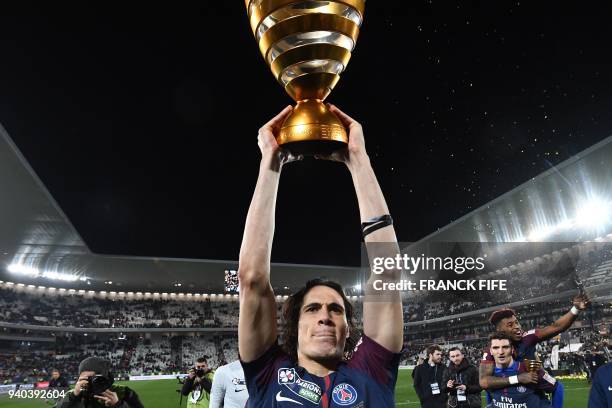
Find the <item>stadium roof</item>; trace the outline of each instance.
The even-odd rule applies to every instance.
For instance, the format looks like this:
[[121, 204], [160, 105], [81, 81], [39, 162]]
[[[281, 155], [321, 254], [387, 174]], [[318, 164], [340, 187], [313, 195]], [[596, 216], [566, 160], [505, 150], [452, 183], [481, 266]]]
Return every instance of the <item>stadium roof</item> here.
[[612, 210], [612, 135], [602, 141], [484, 205], [420, 240], [418, 243], [435, 242], [581, 242], [602, 237], [611, 232]]
[[[29, 284], [62, 287], [113, 290], [125, 290], [221, 293], [224, 287], [224, 270], [237, 268], [237, 261], [148, 258], [94, 254], [87, 245], [21, 154], [4, 129], [0, 125], [0, 280]], [[306, 265], [274, 264], [272, 268], [273, 287], [281, 294], [302, 285], [306, 279], [324, 276], [352, 286], [356, 280], [356, 268]]]
[[[224, 270], [237, 268], [237, 261], [130, 257], [95, 254], [91, 251], [20, 153], [4, 129], [0, 127], [0, 279], [38, 285], [51, 285], [53, 281], [62, 280], [61, 286], [69, 288], [109, 289], [108, 285], [121, 287], [116, 290], [151, 290], [219, 292], [223, 290]], [[420, 240], [417, 245], [432, 242], [520, 242], [533, 241], [578, 242], [595, 239], [610, 232], [612, 197], [612, 136], [581, 153]], [[280, 293], [300, 287], [308, 278], [323, 276], [339, 281], [349, 288], [359, 281], [359, 268], [308, 265], [274, 264], [272, 268], [273, 287]]]

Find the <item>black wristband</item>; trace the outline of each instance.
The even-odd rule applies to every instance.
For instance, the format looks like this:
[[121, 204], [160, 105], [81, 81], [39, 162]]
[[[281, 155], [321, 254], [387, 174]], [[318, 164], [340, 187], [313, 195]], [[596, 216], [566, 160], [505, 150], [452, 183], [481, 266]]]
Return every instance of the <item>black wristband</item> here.
[[362, 237], [364, 238], [371, 233], [390, 225], [393, 225], [393, 221], [392, 217], [388, 214], [373, 218], [361, 224], [362, 233]]

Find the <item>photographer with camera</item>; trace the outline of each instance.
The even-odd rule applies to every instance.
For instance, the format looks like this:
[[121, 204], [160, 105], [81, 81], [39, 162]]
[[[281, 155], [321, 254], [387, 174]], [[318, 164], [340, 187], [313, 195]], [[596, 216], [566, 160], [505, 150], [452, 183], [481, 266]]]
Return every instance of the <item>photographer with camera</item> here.
[[79, 366], [79, 376], [74, 389], [69, 392], [57, 405], [58, 408], [84, 408], [103, 407], [126, 408], [144, 408], [137, 394], [128, 387], [114, 384], [114, 379], [110, 369], [111, 365], [110, 361], [96, 357], [88, 357], [81, 362]]
[[186, 378], [181, 391], [181, 395], [188, 396], [187, 403], [187, 408], [209, 408], [210, 395], [214, 373], [208, 366], [206, 358], [202, 357], [197, 359], [195, 367], [190, 370], [187, 378]]

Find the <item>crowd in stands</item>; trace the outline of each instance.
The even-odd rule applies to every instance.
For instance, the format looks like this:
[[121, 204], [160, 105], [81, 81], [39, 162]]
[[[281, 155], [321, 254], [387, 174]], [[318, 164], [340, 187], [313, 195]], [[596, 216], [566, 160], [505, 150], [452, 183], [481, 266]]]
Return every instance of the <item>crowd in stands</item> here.
[[31, 383], [48, 379], [53, 369], [58, 369], [66, 378], [73, 380], [77, 377], [79, 363], [85, 358], [91, 356], [103, 357], [111, 361], [113, 366], [112, 371], [116, 377], [126, 378], [133, 375], [172, 374], [184, 373], [194, 366], [196, 358], [205, 357], [213, 368], [237, 359], [237, 339], [234, 333], [226, 337], [187, 337], [179, 336], [172, 338], [165, 336], [159, 336], [145, 339], [138, 335], [131, 337], [124, 336], [120, 338], [101, 335], [94, 339], [83, 340], [88, 336], [73, 335], [66, 338], [58, 336], [55, 343], [36, 343], [20, 342], [16, 348], [0, 348], [0, 383]]
[[[587, 251], [585, 245], [534, 261], [521, 262], [516, 267], [490, 274], [489, 279], [508, 279], [508, 292], [473, 291], [460, 293], [439, 291], [410, 293], [404, 303], [405, 322], [412, 323], [407, 331], [404, 363], [417, 364], [427, 344], [461, 345], [471, 362], [478, 363], [491, 328], [487, 322], [489, 311], [458, 318], [454, 315], [512, 302], [524, 302], [515, 307], [524, 329], [546, 326], [568, 311], [569, 298], [530, 302], [531, 298], [559, 293], [576, 287], [576, 281], [582, 281], [587, 289], [612, 281], [612, 246], [608, 243]], [[130, 336], [90, 335], [84, 333], [62, 334], [49, 346], [28, 347], [23, 341], [16, 352], [0, 344], [0, 382], [29, 382], [47, 378], [51, 369], [55, 368], [74, 379], [79, 362], [87, 356], [96, 355], [111, 359], [115, 373], [120, 376], [184, 372], [195, 363], [196, 358], [205, 356], [212, 368], [237, 359], [237, 339], [234, 330], [227, 333], [216, 332], [211, 336], [152, 336], [144, 334]], [[21, 291], [0, 286], [0, 322], [57, 327], [104, 328], [236, 328], [238, 324], [239, 306], [235, 299], [213, 301], [209, 299], [197, 301], [166, 299], [107, 299], [77, 294], [54, 295]], [[609, 360], [609, 347], [597, 333], [611, 331], [612, 311], [608, 302], [595, 305], [581, 316], [570, 337], [543, 344], [540, 351], [543, 360], [549, 359], [553, 344], [582, 343], [581, 353], [562, 353], [561, 365], [575, 372], [581, 371], [586, 352], [604, 353]], [[361, 322], [361, 300], [355, 303], [355, 321]], [[278, 301], [278, 321], [280, 325], [282, 303]], [[450, 317], [440, 322], [430, 321], [441, 317]], [[572, 257], [582, 251], [579, 261]]]
[[[50, 326], [98, 328], [203, 328], [238, 327], [239, 304], [235, 301], [196, 301], [156, 299], [106, 299], [75, 294], [69, 295], [55, 295], [25, 292], [0, 287], [0, 322]], [[582, 281], [586, 287], [612, 282], [612, 244], [607, 243], [597, 250], [588, 250], [580, 246], [545, 257], [518, 263], [508, 270], [477, 277], [480, 279], [507, 279], [507, 291], [447, 291], [411, 292], [404, 302], [405, 322], [424, 321], [513, 302], [519, 302], [576, 288], [576, 281]], [[356, 320], [360, 322], [361, 306], [359, 300], [356, 305]], [[278, 312], [280, 323], [280, 302]]]

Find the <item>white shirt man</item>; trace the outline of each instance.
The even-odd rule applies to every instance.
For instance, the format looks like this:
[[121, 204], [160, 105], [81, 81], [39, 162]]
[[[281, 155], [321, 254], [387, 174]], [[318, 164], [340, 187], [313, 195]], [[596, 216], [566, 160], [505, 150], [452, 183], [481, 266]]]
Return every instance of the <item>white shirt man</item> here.
[[239, 361], [235, 361], [226, 365], [219, 367], [216, 371], [213, 380], [209, 408], [244, 408], [248, 397], [247, 388], [245, 382], [243, 369]]

